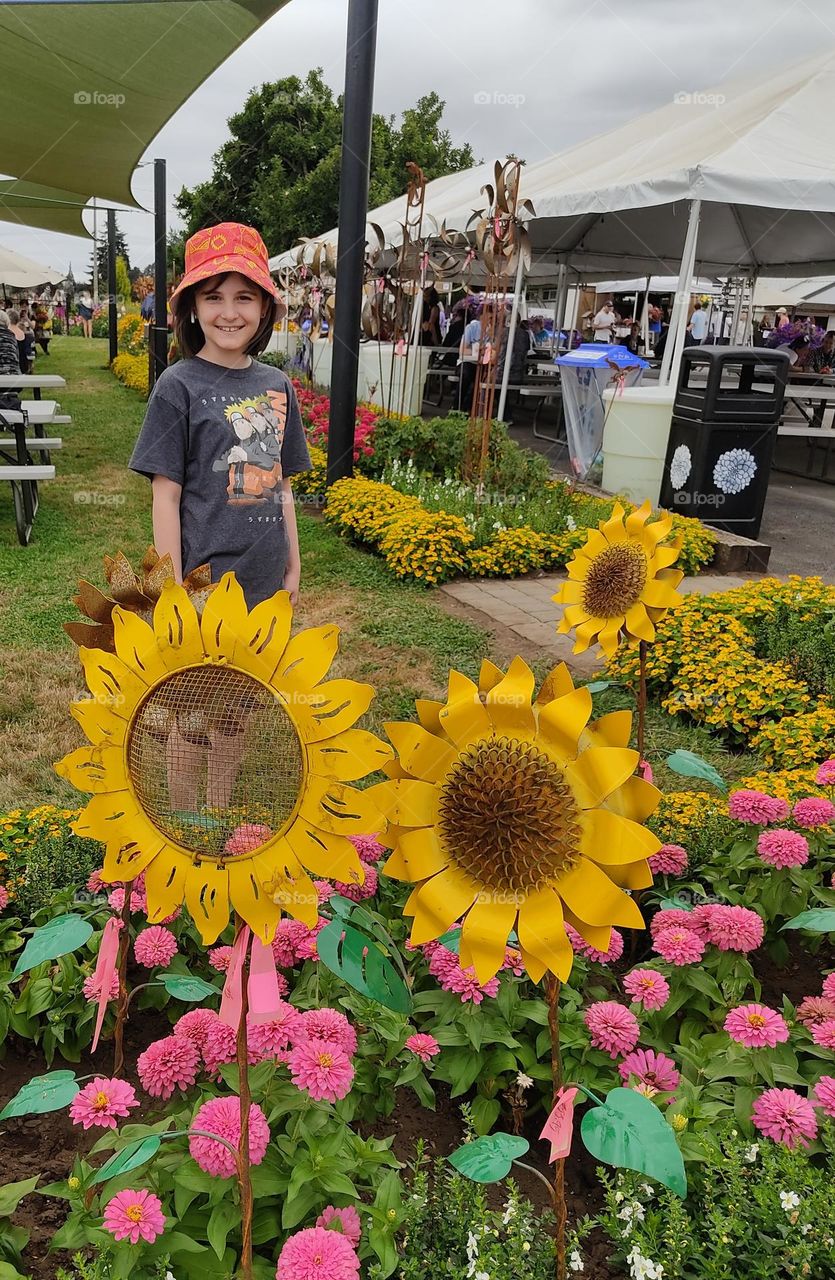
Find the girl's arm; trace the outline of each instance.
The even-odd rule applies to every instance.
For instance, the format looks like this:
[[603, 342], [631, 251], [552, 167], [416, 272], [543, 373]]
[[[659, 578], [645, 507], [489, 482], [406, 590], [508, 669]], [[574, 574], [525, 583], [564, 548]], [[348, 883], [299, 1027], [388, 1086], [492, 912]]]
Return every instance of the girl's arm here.
[[154, 543], [157, 552], [161, 558], [167, 553], [171, 556], [176, 581], [182, 584], [182, 548], [180, 514], [181, 486], [166, 476], [154, 475], [152, 483], [152, 515]]
[[292, 605], [296, 605], [298, 601], [300, 578], [300, 554], [294, 498], [290, 479], [283, 479], [281, 483], [282, 493], [281, 498], [289, 549], [283, 584], [283, 588], [289, 592]]

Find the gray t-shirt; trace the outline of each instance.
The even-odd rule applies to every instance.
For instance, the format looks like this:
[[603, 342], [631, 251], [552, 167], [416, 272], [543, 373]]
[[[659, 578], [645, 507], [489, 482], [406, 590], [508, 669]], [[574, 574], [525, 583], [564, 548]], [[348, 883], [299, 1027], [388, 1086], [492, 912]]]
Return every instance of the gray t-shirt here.
[[254, 360], [247, 369], [229, 369], [197, 357], [183, 360], [165, 370], [155, 384], [129, 467], [150, 479], [162, 474], [183, 487], [180, 506], [183, 574], [205, 562], [211, 563], [214, 579], [233, 569], [243, 588], [250, 608], [282, 588], [288, 553], [288, 543], [281, 500], [281, 479], [310, 469], [310, 460], [296, 396], [285, 373]]

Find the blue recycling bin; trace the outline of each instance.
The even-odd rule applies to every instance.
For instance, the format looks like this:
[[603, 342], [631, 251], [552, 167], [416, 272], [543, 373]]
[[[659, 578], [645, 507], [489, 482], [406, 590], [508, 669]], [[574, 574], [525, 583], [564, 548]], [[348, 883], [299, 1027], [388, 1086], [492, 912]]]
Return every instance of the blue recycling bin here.
[[564, 413], [571, 466], [579, 479], [599, 480], [602, 473], [602, 447], [606, 410], [602, 392], [618, 383], [626, 388], [638, 385], [649, 363], [620, 344], [586, 343], [556, 359], [555, 363], [560, 369]]

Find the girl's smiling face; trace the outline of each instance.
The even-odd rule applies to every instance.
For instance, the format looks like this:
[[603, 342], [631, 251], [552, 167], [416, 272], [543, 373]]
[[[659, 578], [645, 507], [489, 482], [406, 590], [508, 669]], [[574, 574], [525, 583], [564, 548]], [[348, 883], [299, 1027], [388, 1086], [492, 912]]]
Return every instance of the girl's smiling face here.
[[196, 317], [205, 338], [205, 346], [200, 353], [203, 357], [225, 365], [230, 358], [241, 357], [255, 337], [266, 314], [267, 302], [260, 288], [239, 273], [230, 273], [204, 282], [197, 286], [194, 296], [194, 306]]

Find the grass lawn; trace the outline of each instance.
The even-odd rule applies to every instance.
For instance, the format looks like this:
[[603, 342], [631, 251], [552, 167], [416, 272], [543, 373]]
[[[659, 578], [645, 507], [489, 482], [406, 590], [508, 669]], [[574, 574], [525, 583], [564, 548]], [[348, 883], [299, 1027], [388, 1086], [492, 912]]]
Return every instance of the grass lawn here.
[[[61, 622], [79, 616], [71, 600], [79, 577], [104, 585], [102, 555], [121, 550], [136, 564], [151, 540], [150, 493], [147, 482], [127, 471], [127, 463], [145, 411], [143, 397], [119, 384], [107, 370], [107, 341], [54, 338], [49, 357], [38, 358], [38, 371], [62, 373], [69, 383], [59, 400], [74, 421], [62, 430], [65, 448], [54, 456], [57, 479], [41, 486], [41, 502], [30, 547], [18, 546], [9, 490], [0, 504], [0, 720], [4, 748], [0, 774], [0, 809], [28, 808], [44, 802], [79, 803], [79, 796], [52, 772], [52, 763], [82, 739], [67, 704], [85, 692], [74, 647], [62, 630]], [[385, 720], [410, 717], [415, 698], [441, 695], [451, 665], [474, 677], [492, 642], [488, 633], [445, 612], [426, 589], [395, 582], [378, 558], [350, 547], [319, 518], [299, 513], [303, 574], [298, 619], [301, 626], [337, 621], [344, 631], [335, 673], [373, 683], [378, 695], [366, 723], [377, 730]], [[750, 756], [730, 757], [703, 731], [685, 728], [658, 711], [649, 723], [648, 744], [653, 767], [679, 745], [706, 755], [727, 778], [754, 771], [757, 761]], [[601, 711], [628, 704], [622, 689], [609, 689], [597, 697]], [[542, 676], [549, 665], [530, 645], [522, 654]], [[656, 777], [663, 787], [688, 785], [660, 766]]]

